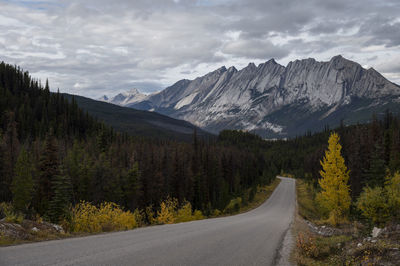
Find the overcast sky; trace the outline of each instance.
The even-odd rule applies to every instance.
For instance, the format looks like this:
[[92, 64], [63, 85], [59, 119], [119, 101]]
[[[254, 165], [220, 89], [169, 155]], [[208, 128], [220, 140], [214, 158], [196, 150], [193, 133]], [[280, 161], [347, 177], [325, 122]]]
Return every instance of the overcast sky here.
[[19, 65], [36, 77], [44, 80], [48, 77], [52, 89], [97, 98], [104, 94], [111, 96], [134, 87], [147, 93], [159, 90], [184, 78], [192, 79], [216, 69], [223, 65], [228, 67], [234, 65], [239, 69], [251, 62], [260, 63], [272, 58], [284, 66], [291, 60], [312, 57], [323, 62], [338, 54], [358, 62], [365, 67], [373, 67], [393, 82], [400, 83], [400, 0], [161, 0], [84, 0], [46, 0], [36, 1], [0, 0], [0, 60]]

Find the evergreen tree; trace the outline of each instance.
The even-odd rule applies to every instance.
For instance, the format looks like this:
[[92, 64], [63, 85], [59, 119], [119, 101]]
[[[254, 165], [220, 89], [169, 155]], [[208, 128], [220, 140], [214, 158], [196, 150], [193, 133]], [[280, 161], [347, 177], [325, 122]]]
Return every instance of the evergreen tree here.
[[52, 222], [57, 223], [64, 218], [67, 212], [68, 212], [68, 208], [71, 202], [71, 192], [72, 186], [70, 178], [65, 172], [65, 170], [61, 169], [58, 174], [53, 178], [52, 183], [53, 196], [50, 202], [49, 207], [49, 216]]
[[13, 205], [15, 209], [19, 211], [26, 212], [28, 209], [31, 203], [34, 190], [33, 184], [32, 173], [33, 168], [28, 155], [27, 151], [23, 148], [22, 148], [18, 157], [15, 169], [15, 176], [12, 183]]
[[20, 144], [17, 133], [17, 124], [15, 120], [15, 116], [13, 112], [9, 112], [5, 114], [7, 122], [7, 126], [2, 139], [0, 141], [0, 151], [2, 159], [2, 165], [0, 175], [0, 201], [7, 201], [11, 199], [12, 195], [10, 188], [11, 186], [15, 167], [19, 152], [19, 148]]
[[328, 142], [329, 143], [328, 148], [325, 153], [325, 156], [321, 162], [322, 170], [320, 171], [321, 179], [318, 180], [322, 190], [317, 196], [317, 199], [323, 207], [329, 211], [329, 217], [328, 222], [335, 225], [345, 219], [351, 203], [350, 193], [348, 184], [349, 176], [349, 172], [346, 167], [344, 159], [341, 154], [341, 150], [342, 148], [339, 142], [339, 137], [337, 133], [332, 133]]
[[52, 183], [54, 178], [59, 174], [58, 146], [55, 138], [54, 138], [51, 133], [46, 137], [45, 147], [41, 154], [38, 168], [39, 176], [38, 176], [35, 202], [35, 206], [38, 213], [42, 215], [46, 213], [48, 209], [50, 201], [53, 195]]
[[385, 181], [385, 161], [382, 157], [382, 148], [377, 144], [376, 144], [371, 156], [370, 162], [370, 166], [365, 175], [365, 179], [364, 184], [370, 186], [370, 187], [383, 186], [383, 185]]
[[140, 185], [140, 174], [138, 166], [138, 162], [134, 163], [132, 168], [128, 171], [125, 177], [124, 191], [126, 199], [126, 203], [127, 207], [131, 210], [133, 210], [138, 207], [138, 199], [140, 191], [141, 186]]

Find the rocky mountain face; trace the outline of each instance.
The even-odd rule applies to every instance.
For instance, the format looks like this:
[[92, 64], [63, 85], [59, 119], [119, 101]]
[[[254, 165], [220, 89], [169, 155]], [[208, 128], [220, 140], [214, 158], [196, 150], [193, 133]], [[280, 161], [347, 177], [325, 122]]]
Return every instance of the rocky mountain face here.
[[278, 138], [294, 136], [310, 131], [319, 131], [328, 125], [332, 127], [337, 125], [342, 121], [346, 124], [368, 121], [374, 112], [378, 115], [388, 109], [395, 112], [400, 111], [400, 87], [390, 82], [372, 68], [364, 69], [358, 64], [346, 59], [339, 55], [334, 57], [328, 62], [319, 62], [313, 59], [298, 60], [291, 62], [285, 67], [277, 63], [272, 59], [257, 66], [251, 63], [246, 67], [239, 71], [233, 67], [228, 68], [222, 67], [204, 76], [191, 80], [182, 80], [158, 93], [140, 99], [126, 105], [134, 108], [159, 112], [176, 118], [185, 120], [211, 132], [216, 133], [224, 129], [238, 129], [251, 131], [268, 138]]
[[110, 103], [122, 106], [126, 106], [138, 102], [143, 101], [146, 97], [146, 95], [141, 93], [135, 88], [134, 88], [129, 91], [122, 93], [117, 94], [117, 95], [110, 99], [105, 95], [99, 98], [98, 100], [101, 101]]

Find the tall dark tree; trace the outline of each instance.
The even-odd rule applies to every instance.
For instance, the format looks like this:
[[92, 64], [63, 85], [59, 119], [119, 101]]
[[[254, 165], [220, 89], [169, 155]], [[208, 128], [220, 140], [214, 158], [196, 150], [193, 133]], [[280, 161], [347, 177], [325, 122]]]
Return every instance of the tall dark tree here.
[[40, 156], [40, 160], [38, 166], [38, 178], [36, 182], [35, 208], [39, 214], [43, 215], [47, 212], [49, 207], [49, 203], [54, 194], [53, 191], [52, 184], [55, 177], [59, 175], [59, 164], [60, 166], [58, 155], [58, 145], [56, 139], [50, 132], [47, 137], [45, 142], [45, 146]]
[[72, 186], [70, 178], [66, 173], [64, 169], [61, 168], [58, 175], [54, 176], [52, 181], [52, 185], [53, 195], [50, 201], [49, 206], [48, 214], [52, 222], [57, 223], [66, 217], [67, 213], [68, 213], [68, 209], [71, 203], [71, 196]]
[[137, 162], [135, 162], [132, 167], [133, 168], [129, 169], [125, 175], [124, 180], [124, 184], [123, 188], [125, 197], [126, 206], [131, 210], [133, 210], [139, 207], [139, 199], [141, 195], [140, 190], [141, 192], [140, 176], [139, 167]]
[[11, 188], [13, 196], [13, 205], [16, 210], [26, 213], [30, 207], [33, 195], [34, 190], [34, 186], [32, 177], [33, 167], [31, 162], [29, 156], [28, 152], [23, 148], [22, 148], [18, 157], [15, 169], [15, 175], [12, 184]]
[[8, 201], [11, 197], [11, 192], [10, 188], [14, 174], [14, 171], [18, 156], [19, 152], [20, 144], [17, 133], [17, 124], [15, 120], [15, 116], [13, 112], [9, 112], [5, 113], [7, 124], [3, 137], [0, 141], [0, 151], [2, 159], [1, 163], [0, 172], [0, 201]]
[[374, 149], [371, 155], [370, 163], [370, 167], [367, 170], [365, 174], [365, 178], [364, 183], [365, 184], [371, 187], [382, 186], [383, 186], [385, 180], [386, 170], [385, 166], [385, 162], [383, 158], [383, 154], [382, 149], [380, 145], [376, 144]]

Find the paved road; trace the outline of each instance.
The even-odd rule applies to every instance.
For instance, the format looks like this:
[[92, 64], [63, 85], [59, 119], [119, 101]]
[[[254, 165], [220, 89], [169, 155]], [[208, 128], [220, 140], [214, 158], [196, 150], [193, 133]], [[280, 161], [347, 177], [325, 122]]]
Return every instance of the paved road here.
[[142, 228], [136, 230], [60, 240], [51, 241], [0, 248], [0, 265], [271, 265], [275, 264], [276, 256], [285, 234], [294, 216], [295, 204], [295, 180], [282, 177], [282, 181], [273, 193], [268, 201], [252, 211], [235, 216], [211, 219], [178, 224], [157, 226]]

